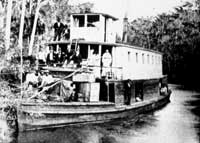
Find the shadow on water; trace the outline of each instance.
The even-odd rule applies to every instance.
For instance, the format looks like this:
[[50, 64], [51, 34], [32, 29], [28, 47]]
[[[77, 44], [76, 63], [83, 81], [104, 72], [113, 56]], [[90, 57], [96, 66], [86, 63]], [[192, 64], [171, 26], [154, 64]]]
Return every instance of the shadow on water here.
[[149, 127], [156, 126], [157, 119], [153, 112], [147, 114], [139, 115], [136, 119], [128, 120], [117, 120], [110, 122], [106, 123], [83, 125], [70, 126], [62, 128], [43, 130], [39, 131], [35, 131], [20, 133], [18, 139], [18, 143], [56, 143], [54, 142], [61, 143], [123, 143], [123, 141], [121, 137], [132, 136], [137, 136], [137, 132], [138, 132], [143, 128], [145, 129]]
[[200, 117], [200, 105], [199, 107], [200, 103], [200, 95], [192, 95], [193, 99], [194, 100], [186, 101], [185, 104], [187, 106], [193, 107], [191, 110], [192, 113], [195, 114], [195, 115]]
[[199, 138], [199, 142], [200, 140], [200, 94], [196, 94], [191, 96], [192, 98], [192, 100], [187, 101], [183, 104], [186, 104], [184, 105], [190, 107], [189, 110], [192, 111], [190, 112], [194, 114], [196, 118], [195, 117], [196, 122], [194, 124], [194, 128], [195, 128]]

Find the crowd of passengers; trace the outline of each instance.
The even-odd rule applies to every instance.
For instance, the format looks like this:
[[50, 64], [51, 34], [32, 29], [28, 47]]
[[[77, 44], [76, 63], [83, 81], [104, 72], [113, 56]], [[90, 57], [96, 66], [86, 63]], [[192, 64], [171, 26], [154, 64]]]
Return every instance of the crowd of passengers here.
[[[75, 67], [80, 67], [81, 65], [82, 59], [82, 55], [80, 54], [80, 50], [77, 46], [76, 50], [71, 49], [70, 45], [68, 45], [67, 49], [64, 53], [61, 49], [62, 48], [58, 48], [58, 50], [56, 53], [53, 49], [53, 47], [50, 47], [49, 53], [47, 55], [46, 52], [42, 50], [42, 47], [40, 47], [38, 54], [38, 59], [39, 65], [43, 66], [45, 65], [52, 66], [56, 66], [69, 67], [67, 66], [72, 65]], [[102, 58], [102, 66], [107, 68], [111, 66], [112, 62], [112, 57], [108, 50], [108, 48], [103, 55]], [[94, 53], [94, 50], [92, 49], [90, 54], [88, 58], [88, 64], [93, 65], [98, 65], [100, 59], [98, 55]]]
[[38, 54], [38, 59], [39, 65], [44, 66], [42, 65], [55, 66], [60, 66], [67, 67], [69, 65], [74, 65], [76, 67], [80, 67], [80, 65], [82, 61], [82, 56], [81, 56], [79, 48], [78, 48], [75, 50], [71, 49], [69, 45], [67, 48], [67, 51], [65, 52], [62, 51], [61, 48], [58, 48], [58, 50], [56, 53], [53, 49], [53, 47], [50, 47], [49, 53], [47, 55], [46, 52], [42, 50], [42, 48], [41, 46]]
[[31, 72], [26, 75], [25, 85], [25, 89], [32, 90], [34, 88], [38, 88], [39, 90], [40, 91], [43, 87], [48, 85], [54, 82], [55, 80], [49, 72], [48, 70], [32, 70]]

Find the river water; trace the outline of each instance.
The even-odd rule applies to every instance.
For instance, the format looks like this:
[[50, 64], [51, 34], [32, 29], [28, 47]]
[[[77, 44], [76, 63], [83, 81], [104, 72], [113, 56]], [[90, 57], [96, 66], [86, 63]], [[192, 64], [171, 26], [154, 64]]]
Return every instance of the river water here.
[[122, 120], [108, 123], [87, 125], [71, 126], [63, 128], [54, 129], [42, 131], [29, 132], [23, 133], [19, 133], [17, 137], [13, 138], [8, 142], [17, 143], [199, 143], [200, 141], [200, 93], [193, 91], [179, 89], [175, 86], [171, 86], [172, 90], [171, 102], [161, 109], [157, 111], [150, 113], [142, 115], [133, 120]]

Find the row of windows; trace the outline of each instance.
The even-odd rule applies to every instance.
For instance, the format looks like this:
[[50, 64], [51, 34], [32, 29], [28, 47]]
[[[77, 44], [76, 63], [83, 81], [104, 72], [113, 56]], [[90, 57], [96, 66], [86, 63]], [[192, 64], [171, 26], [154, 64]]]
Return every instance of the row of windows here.
[[[135, 55], [135, 61], [136, 63], [140, 63], [140, 60], [142, 64], [161, 64], [162, 62], [161, 56], [153, 55], [142, 53], [140, 57], [140, 54], [136, 52]], [[131, 56], [131, 52], [128, 52], [128, 61], [132, 61]], [[141, 61], [140, 59], [141, 56]]]
[[74, 27], [96, 27], [97, 22], [101, 21], [100, 20], [100, 16], [98, 15], [74, 15], [73, 18]]

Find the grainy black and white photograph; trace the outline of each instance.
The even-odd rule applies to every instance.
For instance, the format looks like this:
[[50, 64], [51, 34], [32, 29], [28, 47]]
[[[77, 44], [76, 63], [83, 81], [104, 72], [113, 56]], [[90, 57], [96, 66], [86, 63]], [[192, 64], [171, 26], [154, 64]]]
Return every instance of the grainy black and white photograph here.
[[0, 0], [0, 143], [200, 143], [200, 70], [199, 66], [200, 58], [200, 0]]

